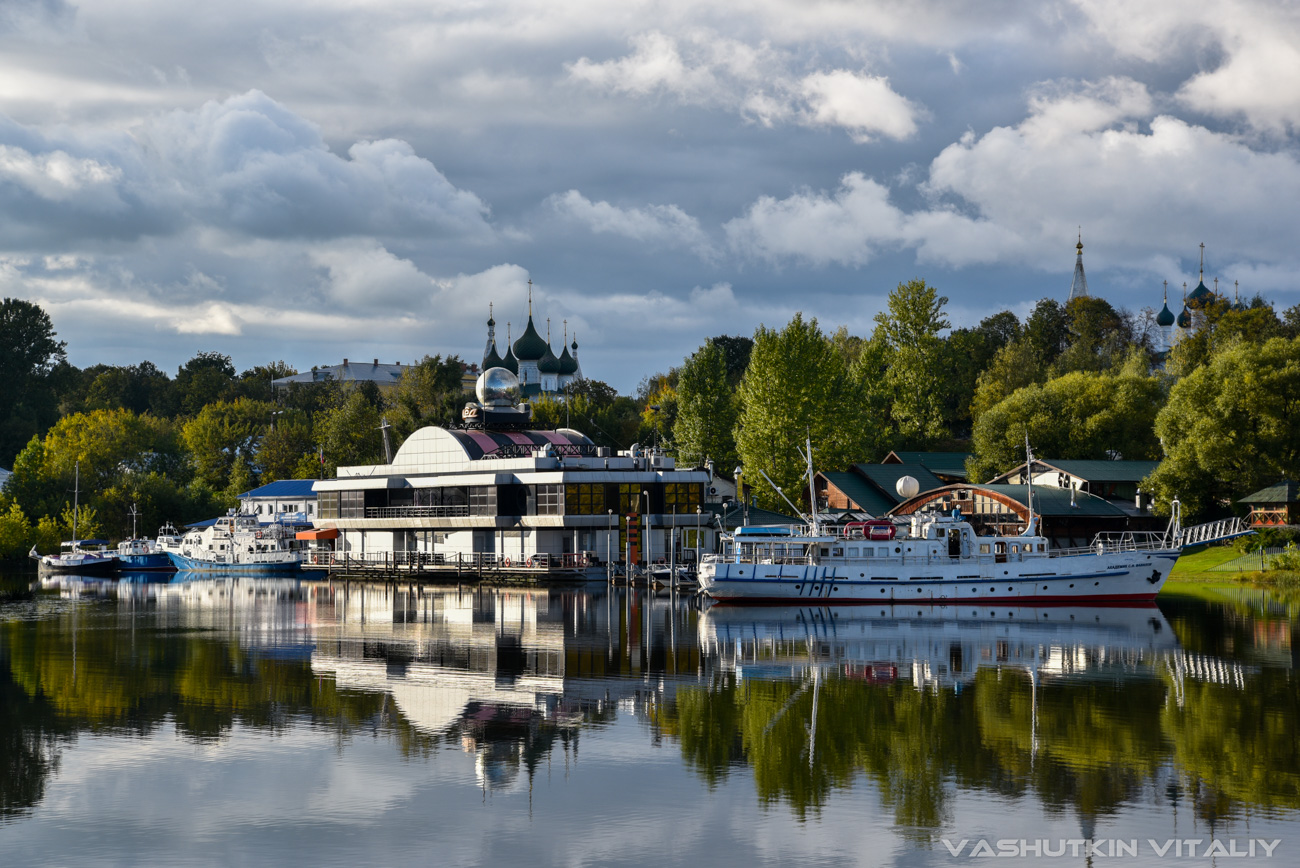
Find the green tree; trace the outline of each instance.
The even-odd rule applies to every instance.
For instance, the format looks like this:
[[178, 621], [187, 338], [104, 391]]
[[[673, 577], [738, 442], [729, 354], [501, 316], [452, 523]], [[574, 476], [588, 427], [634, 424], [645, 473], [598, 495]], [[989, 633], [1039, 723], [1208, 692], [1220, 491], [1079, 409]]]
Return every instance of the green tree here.
[[335, 476], [338, 467], [382, 463], [382, 450], [380, 410], [370, 394], [364, 388], [351, 388], [343, 391], [338, 405], [318, 414], [314, 424], [314, 428], [317, 444], [324, 453], [324, 476]]
[[734, 467], [738, 459], [734, 437], [737, 414], [735, 394], [727, 379], [726, 354], [720, 345], [711, 340], [685, 360], [679, 371], [677, 397], [678, 412], [673, 437], [679, 458], [687, 464], [701, 465], [706, 458], [713, 458], [716, 467], [727, 469]]
[[191, 456], [197, 478], [214, 489], [237, 495], [247, 480], [255, 481], [254, 464], [258, 447], [272, 420], [273, 404], [240, 398], [233, 402], [217, 401], [203, 407], [194, 418], [183, 425], [182, 436]]
[[955, 433], [969, 432], [973, 423], [972, 402], [977, 390], [979, 377], [990, 365], [1001, 349], [1021, 337], [1021, 325], [1014, 313], [1005, 310], [984, 318], [976, 328], [964, 328], [951, 331], [945, 342], [939, 369], [947, 372], [948, 387], [945, 391], [945, 426]]
[[450, 425], [459, 421], [462, 408], [467, 398], [462, 385], [467, 365], [457, 356], [449, 356], [445, 359], [438, 355], [426, 356], [420, 362], [406, 370], [401, 380], [387, 401], [387, 417], [393, 425], [397, 437], [396, 446], [421, 427]]
[[950, 380], [942, 365], [943, 343], [939, 333], [951, 325], [942, 313], [948, 299], [919, 279], [900, 284], [889, 296], [886, 310], [876, 314], [877, 335], [888, 348], [889, 354], [885, 378], [892, 394], [892, 420], [901, 441], [910, 446], [924, 446], [946, 435], [944, 420], [944, 397]]
[[1189, 515], [1226, 509], [1232, 500], [1279, 480], [1300, 475], [1300, 339], [1275, 338], [1260, 344], [1241, 340], [1215, 353], [1207, 363], [1194, 369], [1173, 386], [1167, 404], [1156, 419], [1155, 430], [1164, 447], [1165, 459], [1143, 486], [1156, 493], [1159, 504], [1177, 495]]
[[0, 561], [21, 559], [26, 556], [34, 542], [34, 530], [27, 516], [17, 502], [8, 502], [4, 495], [0, 494]]
[[780, 497], [763, 482], [760, 469], [797, 504], [805, 467], [800, 455], [806, 437], [811, 437], [817, 469], [839, 469], [861, 457], [867, 421], [862, 416], [862, 405], [852, 387], [845, 360], [819, 328], [815, 319], [805, 322], [799, 313], [779, 332], [760, 326], [756, 334], [751, 359], [740, 388], [742, 406], [736, 442], [748, 485], [764, 506], [789, 510]]
[[50, 317], [40, 306], [21, 299], [5, 298], [0, 303], [0, 409], [0, 466], [8, 466], [14, 457], [33, 436], [40, 436], [57, 418], [57, 400], [49, 382], [53, 368], [65, 359], [65, 343], [57, 340]]
[[178, 411], [188, 416], [195, 416], [206, 406], [224, 398], [234, 385], [235, 371], [231, 357], [217, 352], [200, 352], [179, 368], [175, 382], [175, 393], [180, 396]]
[[1032, 384], [1020, 389], [983, 414], [975, 425], [972, 437], [974, 455], [967, 465], [968, 478], [977, 481], [987, 480], [1023, 461], [1025, 433], [1038, 455], [1059, 459], [1105, 459], [1117, 452], [1127, 459], [1158, 459], [1160, 446], [1155, 434], [1155, 419], [1165, 400], [1165, 386], [1159, 378], [1146, 376], [1130, 368], [1119, 374], [1073, 372], [1041, 384]]
[[754, 343], [752, 338], [741, 336], [731, 336], [723, 335], [714, 337], [709, 340], [719, 346], [724, 354], [728, 383], [734, 388], [738, 387], [748, 366]]
[[[285, 410], [278, 411], [273, 424], [257, 445], [255, 462], [260, 472], [260, 476], [264, 482], [295, 478], [304, 456], [315, 459], [315, 440], [311, 416], [303, 411]], [[315, 478], [314, 474], [305, 478]]]

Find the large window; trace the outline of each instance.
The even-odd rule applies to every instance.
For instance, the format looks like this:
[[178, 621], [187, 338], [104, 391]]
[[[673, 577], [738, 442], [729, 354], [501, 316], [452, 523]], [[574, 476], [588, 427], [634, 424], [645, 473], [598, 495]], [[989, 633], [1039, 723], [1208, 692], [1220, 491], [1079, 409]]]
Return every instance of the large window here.
[[623, 515], [635, 513], [640, 514], [644, 509], [644, 499], [641, 495], [642, 486], [638, 484], [618, 484], [618, 512]]
[[537, 505], [537, 515], [564, 515], [564, 486], [559, 484], [543, 484], [536, 487], [537, 491], [536, 501]]
[[497, 515], [497, 492], [495, 486], [473, 486], [468, 489], [469, 503], [469, 511], [471, 515]]
[[605, 484], [570, 484], [565, 487], [565, 512], [570, 515], [588, 515], [605, 514], [607, 508], [605, 504]]
[[341, 491], [339, 495], [339, 517], [344, 519], [365, 517], [365, 491]]
[[324, 519], [335, 519], [339, 518], [339, 491], [323, 491], [318, 494], [319, 518]]
[[664, 492], [665, 512], [674, 512], [673, 507], [676, 506], [675, 513], [680, 514], [691, 512], [702, 503], [702, 485], [698, 483], [668, 483], [663, 486]]

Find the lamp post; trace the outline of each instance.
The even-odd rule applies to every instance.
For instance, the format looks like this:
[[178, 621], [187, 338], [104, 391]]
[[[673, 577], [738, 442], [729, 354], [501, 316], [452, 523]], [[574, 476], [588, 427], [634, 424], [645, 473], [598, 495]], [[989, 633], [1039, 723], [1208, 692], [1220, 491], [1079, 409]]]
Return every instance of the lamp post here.
[[700, 533], [701, 535], [700, 525], [702, 510], [701, 506], [697, 506], [695, 511], [696, 513], [696, 529], [697, 531], [695, 539], [695, 566], [696, 574], [699, 575], [700, 563], [700, 550], [701, 546]]
[[607, 576], [607, 581], [612, 581], [613, 575], [612, 569], [613, 565], [612, 534], [612, 523], [613, 509], [608, 509], [607, 541], [606, 554]]
[[641, 494], [645, 495], [646, 501], [646, 520], [645, 533], [642, 534], [646, 549], [646, 582], [648, 586], [650, 582], [650, 491], [642, 491]]
[[733, 475], [736, 485], [737, 497], [741, 506], [742, 516], [742, 524], [747, 526], [748, 522], [748, 502], [745, 497], [743, 486], [743, 468], [738, 465], [734, 470]]

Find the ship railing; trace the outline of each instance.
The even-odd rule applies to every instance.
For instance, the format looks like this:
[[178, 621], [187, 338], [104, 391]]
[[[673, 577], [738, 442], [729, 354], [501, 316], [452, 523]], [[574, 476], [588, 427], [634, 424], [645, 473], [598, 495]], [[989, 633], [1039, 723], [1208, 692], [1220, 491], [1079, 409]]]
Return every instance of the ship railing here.
[[366, 507], [364, 518], [373, 518], [390, 519], [399, 518], [425, 518], [464, 517], [470, 514], [468, 504], [457, 505], [390, 506], [386, 507]]
[[1175, 546], [1167, 533], [1155, 531], [1131, 531], [1098, 533], [1089, 546], [1058, 548], [1049, 549], [1048, 554], [1052, 557], [1057, 557], [1124, 552], [1143, 552], [1167, 550]]

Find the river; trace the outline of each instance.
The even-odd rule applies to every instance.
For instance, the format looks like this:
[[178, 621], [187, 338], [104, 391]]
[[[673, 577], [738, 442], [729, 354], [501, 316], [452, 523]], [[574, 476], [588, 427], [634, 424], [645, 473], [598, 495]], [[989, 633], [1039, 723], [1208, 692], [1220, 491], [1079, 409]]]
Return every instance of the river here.
[[692, 597], [594, 585], [567, 588], [407, 586], [247, 579], [155, 582], [47, 581], [13, 571], [0, 574], [0, 853], [10, 866], [361, 865], [697, 866], [950, 865], [1001, 855], [1023, 865], [1297, 864], [1300, 855], [1300, 685], [1296, 680], [1298, 603], [1257, 590], [1169, 588], [1154, 607], [708, 607]]

